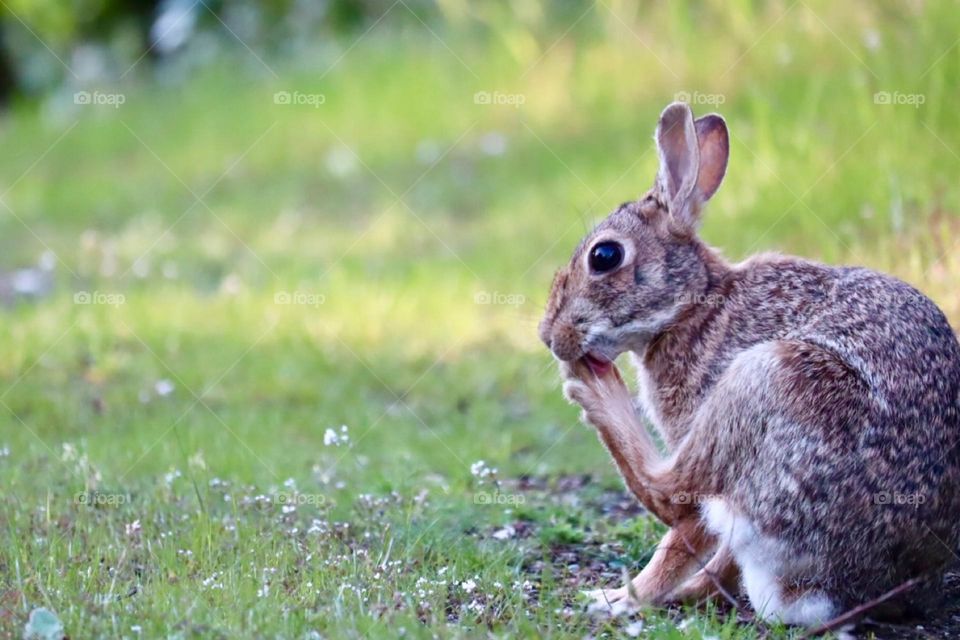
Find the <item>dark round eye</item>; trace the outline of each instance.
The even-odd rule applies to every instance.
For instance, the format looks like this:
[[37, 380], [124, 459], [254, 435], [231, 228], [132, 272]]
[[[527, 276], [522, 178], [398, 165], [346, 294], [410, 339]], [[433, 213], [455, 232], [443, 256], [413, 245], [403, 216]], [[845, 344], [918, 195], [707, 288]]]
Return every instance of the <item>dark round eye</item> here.
[[589, 259], [589, 265], [592, 271], [599, 273], [608, 272], [618, 267], [622, 263], [624, 255], [623, 247], [619, 243], [608, 241], [599, 243], [590, 250]]

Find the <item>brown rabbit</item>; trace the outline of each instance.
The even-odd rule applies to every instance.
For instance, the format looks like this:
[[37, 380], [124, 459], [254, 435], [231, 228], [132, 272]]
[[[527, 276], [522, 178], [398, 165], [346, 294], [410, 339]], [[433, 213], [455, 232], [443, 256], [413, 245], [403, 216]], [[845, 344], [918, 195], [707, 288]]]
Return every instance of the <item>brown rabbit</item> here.
[[[622, 205], [581, 242], [568, 266], [557, 274], [539, 334], [561, 363], [567, 397], [583, 407], [583, 419], [595, 427], [630, 489], [653, 514], [671, 527], [646, 568], [626, 587], [594, 593], [607, 607], [703, 599], [741, 582], [753, 608], [762, 618], [812, 627], [915, 578], [921, 578], [906, 597], [886, 602], [888, 615], [928, 601], [960, 541], [960, 348], [944, 314], [927, 297], [895, 278], [863, 268], [827, 266], [798, 258], [767, 254], [730, 265], [696, 236], [702, 205], [715, 193], [726, 171], [729, 145], [726, 124], [718, 114], [694, 120], [688, 105], [677, 102], [664, 109], [655, 135], [661, 164], [655, 185], [640, 201]], [[611, 361], [630, 351], [639, 376], [639, 407], [659, 433], [668, 452], [662, 455], [636, 413], [634, 400]]]

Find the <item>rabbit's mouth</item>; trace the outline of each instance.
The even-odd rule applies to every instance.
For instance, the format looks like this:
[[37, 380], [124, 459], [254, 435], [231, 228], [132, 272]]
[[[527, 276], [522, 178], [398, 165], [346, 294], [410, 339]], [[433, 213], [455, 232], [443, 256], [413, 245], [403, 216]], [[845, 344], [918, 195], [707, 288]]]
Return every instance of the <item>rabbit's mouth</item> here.
[[601, 355], [587, 352], [584, 356], [584, 360], [594, 374], [599, 377], [605, 376], [612, 369], [612, 361], [607, 359]]

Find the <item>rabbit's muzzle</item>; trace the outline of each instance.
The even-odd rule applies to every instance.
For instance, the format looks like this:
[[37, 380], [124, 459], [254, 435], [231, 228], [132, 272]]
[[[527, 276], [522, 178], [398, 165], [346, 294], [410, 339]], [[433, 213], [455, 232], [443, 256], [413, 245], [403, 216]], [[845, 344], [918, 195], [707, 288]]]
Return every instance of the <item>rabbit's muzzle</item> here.
[[553, 318], [544, 318], [539, 327], [540, 338], [559, 360], [571, 361], [583, 356], [583, 344], [584, 333], [572, 323], [564, 321], [560, 316]]
[[556, 357], [564, 361], [570, 361], [574, 360], [582, 355], [581, 341], [582, 337], [579, 332], [573, 327], [569, 325], [562, 325], [555, 328], [553, 332], [548, 345]]

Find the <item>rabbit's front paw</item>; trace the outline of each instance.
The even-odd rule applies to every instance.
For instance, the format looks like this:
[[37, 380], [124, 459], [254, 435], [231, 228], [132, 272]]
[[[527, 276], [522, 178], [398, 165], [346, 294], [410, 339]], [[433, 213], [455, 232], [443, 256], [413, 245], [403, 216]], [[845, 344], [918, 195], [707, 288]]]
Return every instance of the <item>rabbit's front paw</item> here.
[[638, 604], [630, 596], [626, 587], [614, 589], [600, 589], [582, 592], [588, 601], [587, 612], [597, 614], [606, 614], [612, 617], [631, 613], [638, 608]]
[[561, 372], [564, 378], [563, 390], [566, 398], [582, 408], [581, 420], [598, 428], [610, 422], [621, 411], [632, 412], [632, 400], [630, 392], [615, 366], [611, 365], [610, 370], [604, 375], [597, 375], [582, 359], [572, 363], [561, 362]]
[[566, 379], [563, 384], [563, 393], [567, 400], [573, 404], [579, 405], [583, 410], [581, 414], [581, 420], [585, 422], [589, 422], [589, 414], [597, 412], [600, 408], [597, 396], [585, 382], [577, 379]]

